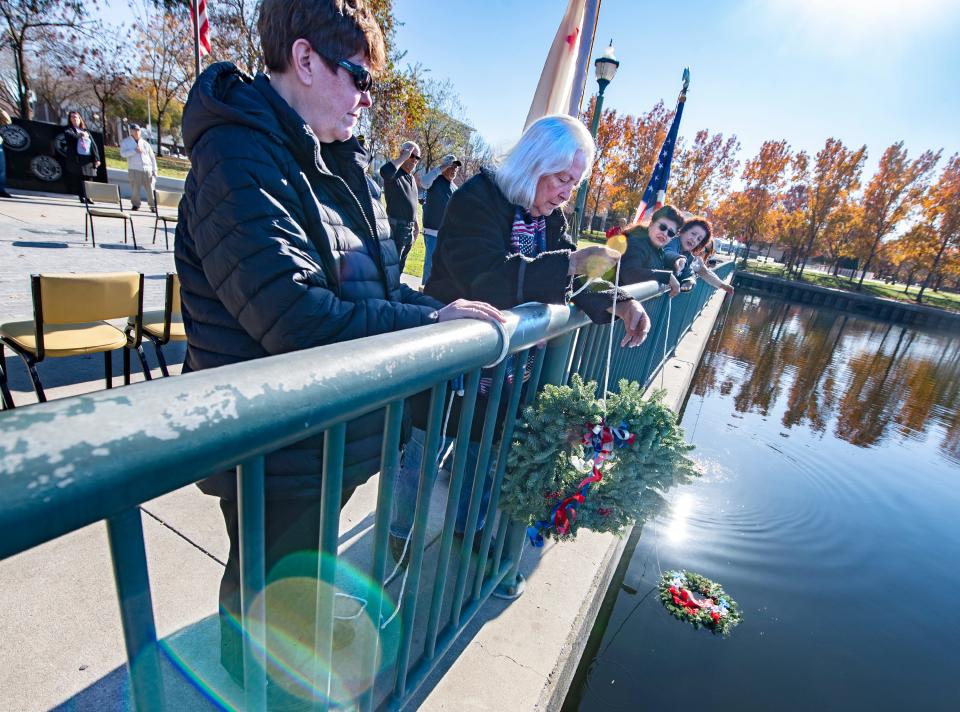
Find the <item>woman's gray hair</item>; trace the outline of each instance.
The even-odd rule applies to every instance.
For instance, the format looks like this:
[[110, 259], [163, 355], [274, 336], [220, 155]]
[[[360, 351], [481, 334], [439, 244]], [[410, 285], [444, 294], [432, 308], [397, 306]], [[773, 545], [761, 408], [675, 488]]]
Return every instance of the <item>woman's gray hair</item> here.
[[562, 172], [570, 167], [578, 151], [584, 153], [585, 167], [583, 174], [575, 178], [578, 184], [591, 170], [595, 149], [595, 144], [587, 128], [578, 120], [568, 115], [557, 114], [543, 117], [531, 124], [519, 140], [504, 157], [496, 171], [496, 183], [509, 201], [526, 209], [533, 207], [538, 181], [542, 176]]

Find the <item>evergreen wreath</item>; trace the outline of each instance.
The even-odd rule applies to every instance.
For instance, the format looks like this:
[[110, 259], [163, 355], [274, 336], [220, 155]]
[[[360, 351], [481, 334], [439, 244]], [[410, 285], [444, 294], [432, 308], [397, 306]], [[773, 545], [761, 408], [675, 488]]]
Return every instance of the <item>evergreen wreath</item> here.
[[[645, 400], [639, 383], [621, 379], [618, 392], [608, 395], [605, 423], [602, 403], [596, 396], [596, 384], [574, 375], [567, 386], [547, 385], [523, 412], [523, 420], [515, 432], [502, 491], [501, 507], [515, 519], [529, 525], [528, 533], [534, 546], [542, 546], [545, 535], [560, 541], [574, 538], [579, 528], [622, 535], [626, 527], [652, 519], [666, 507], [665, 492], [675, 485], [689, 482], [700, 473], [686, 454], [694, 448], [686, 443], [674, 414], [663, 402], [664, 390]], [[599, 439], [602, 426], [607, 453], [597, 458], [590, 439]]]
[[[698, 574], [685, 570], [664, 572], [659, 585], [659, 595], [664, 606], [674, 617], [691, 623], [695, 628], [706, 627], [714, 633], [725, 637], [743, 619], [739, 605], [724, 590], [719, 584]], [[698, 599], [698, 595], [706, 597]]]

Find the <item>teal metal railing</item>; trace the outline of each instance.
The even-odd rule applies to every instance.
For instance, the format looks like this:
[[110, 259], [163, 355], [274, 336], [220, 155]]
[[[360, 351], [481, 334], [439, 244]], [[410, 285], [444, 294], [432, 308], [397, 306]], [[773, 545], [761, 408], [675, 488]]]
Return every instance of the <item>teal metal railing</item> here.
[[[564, 383], [572, 372], [600, 382], [606, 362], [607, 327], [591, 325], [580, 311], [560, 306], [524, 305], [508, 313], [509, 356], [496, 365], [486, 407], [476, 470], [465, 473], [466, 452], [482, 368], [502, 354], [502, 335], [487, 323], [462, 320], [313, 349], [46, 403], [0, 413], [0, 560], [100, 520], [106, 521], [135, 704], [138, 710], [166, 710], [139, 504], [233, 467], [238, 479], [245, 710], [266, 709], [265, 651], [253, 641], [265, 640], [266, 611], [251, 604], [264, 588], [264, 456], [307, 437], [323, 433], [324, 448], [317, 577], [330, 591], [336, 584], [346, 422], [384, 408], [384, 433], [369, 576], [375, 586], [383, 588], [388, 566], [388, 528], [393, 502], [405, 398], [429, 389], [430, 406], [405, 586], [403, 592], [395, 664], [380, 670], [376, 635], [359, 656], [368, 681], [355, 703], [362, 710], [398, 708], [419, 687], [494, 591], [516, 594], [525, 526], [501, 516], [484, 527], [476, 556], [468, 545], [453, 549], [456, 509], [462, 487], [472, 488], [464, 542], [474, 541], [488, 465], [496, 462], [488, 511], [496, 512], [517, 411], [546, 383]], [[713, 290], [703, 284], [669, 302], [652, 282], [628, 288], [647, 305], [654, 327], [641, 348], [614, 351], [610, 384], [624, 377], [647, 384], [699, 313]], [[424, 552], [427, 544], [430, 497], [436, 478], [447, 382], [465, 373], [465, 391], [437, 560], [425, 590]], [[332, 663], [325, 679], [313, 680], [316, 707], [324, 708], [337, 660], [334, 648], [334, 600], [319, 594], [316, 607], [315, 653]], [[517, 373], [533, 353], [535, 357], [528, 387], [503, 388], [509, 362]], [[386, 596], [374, 596], [373, 622], [381, 619]], [[501, 398], [510, 399], [498, 438], [498, 415]], [[733, 270], [730, 262], [716, 270], [723, 277]]]

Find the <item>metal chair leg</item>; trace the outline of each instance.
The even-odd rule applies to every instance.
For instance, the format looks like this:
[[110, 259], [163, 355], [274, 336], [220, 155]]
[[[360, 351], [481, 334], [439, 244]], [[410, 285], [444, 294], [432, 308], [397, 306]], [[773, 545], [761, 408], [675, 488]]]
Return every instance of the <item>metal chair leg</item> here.
[[113, 377], [112, 370], [112, 354], [109, 350], [104, 353], [104, 367], [106, 388], [111, 390]]
[[140, 361], [143, 374], [144, 374], [145, 380], [149, 381], [152, 380], [152, 375], [143, 350], [142, 345], [138, 345], [136, 348]]
[[89, 216], [90, 224], [90, 232], [92, 245], [95, 249], [96, 246], [95, 239], [95, 232], [93, 216]]
[[168, 368], [163, 354], [162, 349], [159, 343], [155, 341], [153, 341], [154, 348], [156, 353], [161, 372], [164, 378], [169, 376]]
[[125, 218], [124, 223], [124, 244], [127, 244], [128, 239], [127, 236], [127, 221]]
[[157, 227], [158, 227], [159, 222], [159, 218], [155, 218], [155, 222], [153, 232], [153, 239], [152, 244], [156, 244]]
[[6, 366], [4, 348], [0, 344], [0, 401], [5, 409], [11, 409], [15, 407], [13, 401], [12, 395], [9, 391], [6, 374]]
[[43, 403], [47, 400], [38, 374], [35, 367], [35, 364], [24, 358], [36, 394], [39, 402]]
[[88, 241], [89, 237], [88, 232], [89, 214], [85, 212], [84, 214], [85, 220], [85, 236], [84, 240], [85, 244]]
[[135, 229], [132, 218], [129, 218], [130, 224], [130, 228], [132, 239], [133, 244], [135, 250], [138, 249], [135, 235]]
[[123, 373], [124, 385], [129, 385], [130, 383], [131, 366], [130, 361], [130, 350], [126, 346], [123, 350], [123, 355], [122, 359], [123, 365]]

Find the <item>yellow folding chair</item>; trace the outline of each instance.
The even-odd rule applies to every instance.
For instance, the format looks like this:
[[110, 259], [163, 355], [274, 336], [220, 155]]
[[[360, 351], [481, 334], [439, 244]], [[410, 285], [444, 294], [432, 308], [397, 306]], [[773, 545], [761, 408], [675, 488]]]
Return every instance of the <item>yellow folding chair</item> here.
[[[153, 244], [156, 244], [158, 224], [162, 221], [164, 225], [165, 249], [169, 250], [168, 223], [172, 223], [176, 227], [178, 220], [178, 209], [180, 201], [183, 196], [183, 192], [179, 191], [154, 190], [156, 212], [153, 239]], [[169, 208], [173, 209], [174, 213], [161, 213], [161, 208]]]
[[[31, 282], [34, 312], [34, 320], [4, 323], [0, 327], [0, 353], [5, 344], [22, 358], [26, 365], [39, 401], [45, 403], [46, 397], [35, 365], [44, 360], [100, 352], [104, 353], [105, 384], [112, 389], [112, 351], [124, 349], [124, 384], [130, 383], [130, 349], [136, 349], [146, 380], [151, 378], [141, 346], [143, 275], [138, 273], [76, 274], [32, 275]], [[128, 333], [104, 320], [126, 318], [133, 324]]]
[[[161, 347], [172, 341], [186, 341], [186, 336], [181, 314], [180, 283], [178, 275], [169, 272], [166, 277], [166, 295], [164, 309], [143, 312], [142, 323], [143, 334], [153, 343], [161, 371], [164, 377], [169, 376], [168, 368]], [[132, 320], [127, 325], [128, 335], [136, 328]]]
[[[85, 180], [84, 184], [87, 198], [85, 217], [85, 242], [89, 233], [93, 247], [96, 247], [94, 228], [94, 217], [121, 219], [124, 221], [124, 245], [127, 241], [127, 227], [129, 222], [130, 233], [133, 241], [134, 249], [137, 249], [135, 234], [132, 216], [124, 212], [118, 186]], [[91, 200], [99, 207], [91, 207]]]

